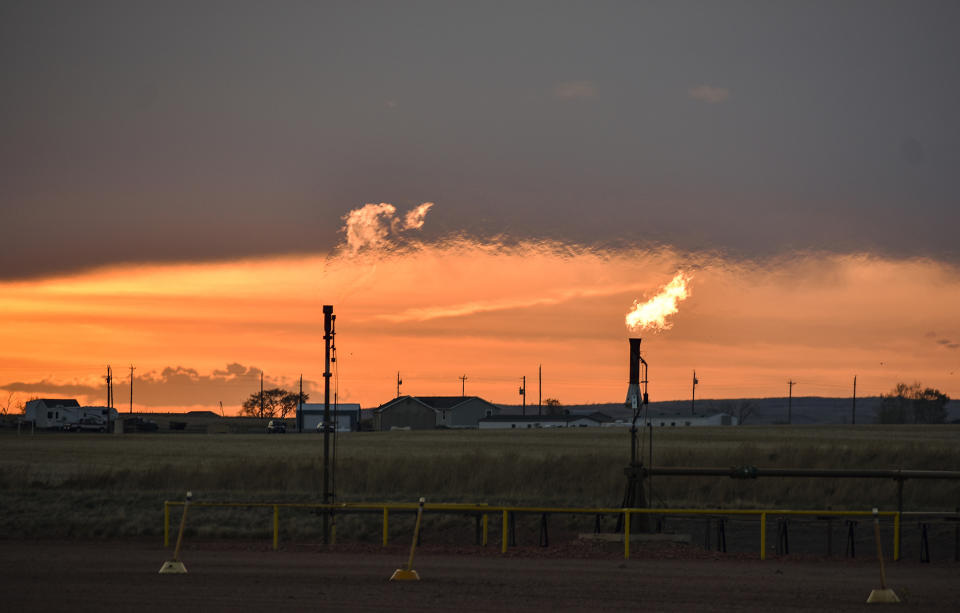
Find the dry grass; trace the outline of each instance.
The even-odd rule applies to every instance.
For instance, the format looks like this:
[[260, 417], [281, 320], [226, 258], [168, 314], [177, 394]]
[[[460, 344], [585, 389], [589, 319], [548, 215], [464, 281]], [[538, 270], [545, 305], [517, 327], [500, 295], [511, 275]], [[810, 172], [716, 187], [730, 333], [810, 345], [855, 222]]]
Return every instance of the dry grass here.
[[[319, 502], [322, 489], [322, 438], [317, 435], [124, 435], [38, 434], [33, 436], [5, 433], [0, 436], [0, 536], [147, 535], [160, 533], [163, 499], [180, 499], [189, 488], [202, 500]], [[563, 506], [619, 506], [624, 486], [623, 468], [629, 461], [629, 439], [626, 429], [585, 429], [528, 431], [454, 431], [351, 433], [338, 436], [336, 487], [338, 501], [409, 501], [425, 495], [429, 500]], [[654, 466], [739, 466], [818, 468], [891, 468], [960, 470], [960, 426], [888, 426], [748, 427], [657, 430], [653, 443]], [[652, 482], [655, 506], [832, 508], [837, 509], [896, 508], [896, 483], [880, 480], [798, 479], [765, 479], [751, 480], [658, 477]], [[202, 510], [190, 525], [200, 536], [266, 536], [269, 532], [268, 510]], [[904, 487], [906, 509], [953, 510], [960, 501], [960, 482], [914, 481]], [[312, 534], [319, 528], [316, 516], [306, 511], [284, 514], [284, 533]], [[362, 532], [376, 524], [375, 518], [340, 518], [346, 532]], [[642, 457], [648, 463], [650, 441], [643, 437]]]

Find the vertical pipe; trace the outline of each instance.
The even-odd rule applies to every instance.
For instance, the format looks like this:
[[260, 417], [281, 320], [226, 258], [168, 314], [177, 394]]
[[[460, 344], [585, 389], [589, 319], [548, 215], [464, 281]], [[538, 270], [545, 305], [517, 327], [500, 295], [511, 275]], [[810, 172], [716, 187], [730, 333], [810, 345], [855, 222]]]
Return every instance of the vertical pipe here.
[[508, 539], [508, 512], [505, 507], [502, 512], [502, 534], [501, 553], [506, 553], [507, 549]]
[[760, 538], [760, 559], [765, 561], [766, 557], [766, 515], [768, 515], [764, 512], [761, 513], [760, 526], [761, 533]]
[[382, 546], [386, 547], [388, 544], [388, 509], [385, 505], [383, 509], [382, 532]]
[[279, 506], [274, 504], [273, 509], [273, 550], [277, 551], [278, 547], [279, 527]]
[[488, 544], [488, 520], [489, 518], [487, 513], [482, 514], [482, 546], [486, 547]]
[[630, 524], [631, 514], [629, 510], [625, 509], [624, 512], [624, 558], [629, 560], [630, 554]]

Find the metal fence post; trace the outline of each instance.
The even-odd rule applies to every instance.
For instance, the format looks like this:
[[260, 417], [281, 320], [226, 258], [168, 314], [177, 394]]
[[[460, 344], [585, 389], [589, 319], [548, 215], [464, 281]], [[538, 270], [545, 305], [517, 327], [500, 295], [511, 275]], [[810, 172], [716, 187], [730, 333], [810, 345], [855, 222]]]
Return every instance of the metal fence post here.
[[894, 517], [894, 548], [893, 557], [894, 561], [899, 561], [900, 555], [900, 549], [901, 537], [900, 533], [901, 513], [898, 511]]
[[278, 550], [279, 526], [279, 505], [273, 505], [273, 550]]
[[761, 513], [760, 526], [761, 533], [760, 538], [760, 559], [765, 561], [766, 557], [766, 518], [767, 514], [764, 512]]
[[388, 509], [385, 505], [383, 508], [382, 533], [382, 546], [385, 547], [388, 545]]
[[164, 505], [164, 546], [165, 548], [169, 547], [169, 533], [170, 511], [170, 502], [165, 500]]
[[624, 513], [624, 558], [629, 560], [630, 554], [630, 526], [631, 514], [629, 510], [625, 508]]
[[502, 512], [502, 534], [501, 553], [506, 553], [507, 549], [508, 541], [508, 511], [505, 507]]

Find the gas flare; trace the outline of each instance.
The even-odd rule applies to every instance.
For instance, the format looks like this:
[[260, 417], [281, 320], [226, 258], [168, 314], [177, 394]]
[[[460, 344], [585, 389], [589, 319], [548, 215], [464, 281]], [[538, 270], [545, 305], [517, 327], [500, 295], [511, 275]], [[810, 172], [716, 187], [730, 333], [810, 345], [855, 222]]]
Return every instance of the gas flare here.
[[626, 315], [625, 323], [631, 332], [637, 332], [643, 330], [653, 330], [654, 332], [672, 328], [672, 323], [667, 321], [667, 317], [677, 312], [679, 302], [689, 297], [690, 293], [687, 285], [692, 277], [680, 270], [674, 277], [656, 296], [641, 304], [635, 300], [632, 310]]

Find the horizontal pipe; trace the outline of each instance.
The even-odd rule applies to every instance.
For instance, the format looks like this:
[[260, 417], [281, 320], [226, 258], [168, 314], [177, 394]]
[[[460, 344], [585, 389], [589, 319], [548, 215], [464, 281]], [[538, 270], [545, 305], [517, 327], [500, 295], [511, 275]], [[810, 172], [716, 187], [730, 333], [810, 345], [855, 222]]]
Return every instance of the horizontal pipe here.
[[960, 479], [960, 471], [865, 469], [820, 469], [786, 468], [761, 468], [749, 466], [726, 468], [672, 467], [651, 467], [643, 469], [646, 474], [660, 476], [724, 476], [732, 478], [783, 477], [858, 478], [882, 478], [899, 480], [916, 479], [936, 479], [955, 480]]

